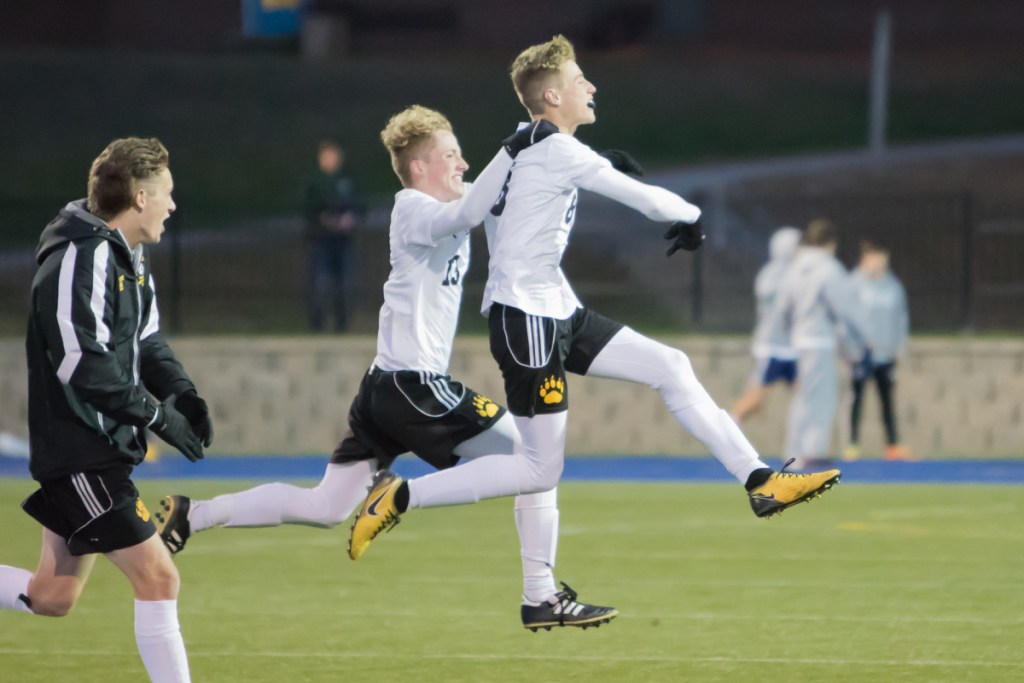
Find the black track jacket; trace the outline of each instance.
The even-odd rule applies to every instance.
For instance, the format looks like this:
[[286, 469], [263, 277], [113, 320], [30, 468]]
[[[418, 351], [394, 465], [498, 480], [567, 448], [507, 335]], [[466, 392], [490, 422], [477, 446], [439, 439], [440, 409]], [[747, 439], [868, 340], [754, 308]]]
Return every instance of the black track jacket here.
[[29, 381], [30, 468], [33, 478], [40, 480], [122, 463], [136, 466], [146, 456], [145, 428], [157, 418], [159, 400], [195, 388], [159, 331], [159, 319], [153, 279], [146, 266], [145, 249], [140, 245], [131, 250], [121, 234], [87, 211], [85, 200], [70, 203], [44, 228], [37, 250], [38, 268], [31, 287], [31, 306], [26, 343]]

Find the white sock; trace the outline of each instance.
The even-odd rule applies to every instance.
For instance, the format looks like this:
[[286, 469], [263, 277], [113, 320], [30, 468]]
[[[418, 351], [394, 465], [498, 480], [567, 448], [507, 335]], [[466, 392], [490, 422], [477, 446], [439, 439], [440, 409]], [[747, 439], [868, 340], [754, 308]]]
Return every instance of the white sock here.
[[616, 334], [595, 358], [586, 375], [621, 379], [646, 384], [660, 392], [666, 405], [677, 421], [707, 447], [710, 451], [740, 483], [745, 483], [751, 472], [767, 466], [759, 459], [759, 455], [729, 415], [718, 407], [694, 374], [691, 363], [684, 353], [643, 336], [626, 326]]
[[532, 418], [515, 417], [515, 423], [521, 436], [521, 441], [512, 454], [483, 456], [452, 468], [414, 479], [409, 481], [410, 508], [446, 506], [473, 503], [481, 499], [546, 491], [557, 485], [563, 466], [567, 411], [558, 413], [538, 415]]
[[177, 600], [149, 601], [135, 600], [135, 633], [138, 650], [151, 680], [155, 683], [188, 683], [190, 679], [189, 666], [177, 615]]
[[241, 492], [218, 496], [210, 500], [192, 501], [189, 514], [190, 529], [193, 533], [219, 525], [226, 527], [264, 527], [285, 524], [298, 524], [330, 528], [344, 521], [365, 498], [378, 462], [374, 459], [344, 464], [328, 464], [323, 479], [315, 488], [304, 488], [278, 482], [263, 485]]
[[18, 568], [4, 565], [0, 565], [0, 609], [21, 611], [31, 614], [32, 611], [22, 597], [27, 597], [29, 583], [33, 572]]
[[527, 602], [538, 604], [546, 600], [557, 592], [553, 571], [557, 550], [559, 519], [559, 511], [557, 507], [557, 488], [546, 492], [518, 496], [515, 500], [515, 520], [520, 541], [523, 572], [523, 599]]
[[756, 451], [733, 419], [710, 399], [673, 412], [678, 422], [706, 446], [711, 452], [741, 484], [745, 484], [753, 470], [769, 467], [759, 457]]

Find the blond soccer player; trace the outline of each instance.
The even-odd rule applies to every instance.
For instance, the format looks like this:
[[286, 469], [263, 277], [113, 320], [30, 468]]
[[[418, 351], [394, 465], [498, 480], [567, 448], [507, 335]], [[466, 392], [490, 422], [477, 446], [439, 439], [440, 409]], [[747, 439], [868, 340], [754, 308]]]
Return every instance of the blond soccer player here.
[[[403, 189], [396, 194], [390, 228], [391, 273], [384, 287], [384, 303], [380, 310], [376, 357], [364, 377], [348, 416], [350, 433], [335, 449], [320, 485], [309, 489], [278, 482], [200, 502], [173, 495], [164, 499], [157, 524], [169, 546], [180, 551], [190, 534], [216, 526], [251, 527], [302, 524], [331, 528], [345, 520], [364, 497], [377, 469], [386, 468], [402, 453], [411, 452], [438, 469], [450, 468], [463, 460], [516, 452], [520, 439], [513, 419], [504, 408], [452, 378], [448, 368], [470, 254], [469, 230], [480, 223], [496, 199], [517, 153], [532, 143], [528, 135], [514, 136], [471, 184], [462, 179], [468, 168], [449, 121], [440, 112], [414, 105], [391, 118], [381, 135]], [[582, 604], [572, 589], [557, 590], [553, 574], [558, 536], [557, 494], [553, 486], [515, 498], [515, 520], [521, 543], [524, 590], [521, 614], [524, 627], [534, 630], [556, 626], [590, 627], [605, 623], [618, 614], [614, 608]]]
[[731, 417], [714, 402], [697, 378], [685, 353], [650, 339], [583, 306], [559, 266], [575, 220], [578, 192], [581, 188], [607, 196], [637, 210], [651, 220], [671, 224], [665, 238], [672, 240], [669, 255], [678, 249], [693, 250], [701, 246], [700, 210], [672, 192], [634, 180], [615, 170], [607, 160], [573, 137], [579, 126], [595, 123], [595, 86], [584, 76], [570, 41], [558, 36], [524, 50], [512, 63], [511, 76], [517, 95], [532, 119], [524, 128], [542, 139], [519, 153], [487, 228], [490, 260], [482, 310], [489, 318], [492, 354], [503, 372], [508, 406], [523, 440], [514, 454], [479, 458], [461, 467], [405, 482], [389, 472], [379, 475], [354, 524], [350, 546], [360, 555], [373, 538], [408, 509], [469, 503], [480, 499], [548, 490], [558, 484], [563, 468], [571, 373], [644, 383], [659, 391], [675, 420], [698, 439], [746, 489], [754, 514], [765, 518], [817, 496], [840, 480], [839, 470], [808, 474], [777, 472], [765, 465]]

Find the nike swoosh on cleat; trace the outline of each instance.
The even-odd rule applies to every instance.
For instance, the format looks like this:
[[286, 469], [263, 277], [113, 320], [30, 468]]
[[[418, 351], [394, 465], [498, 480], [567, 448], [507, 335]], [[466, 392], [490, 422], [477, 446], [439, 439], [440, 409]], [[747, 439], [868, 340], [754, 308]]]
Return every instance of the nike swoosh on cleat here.
[[376, 508], [383, 498], [386, 492], [379, 495], [368, 507], [366, 513], [367, 515], [376, 516], [377, 514]]

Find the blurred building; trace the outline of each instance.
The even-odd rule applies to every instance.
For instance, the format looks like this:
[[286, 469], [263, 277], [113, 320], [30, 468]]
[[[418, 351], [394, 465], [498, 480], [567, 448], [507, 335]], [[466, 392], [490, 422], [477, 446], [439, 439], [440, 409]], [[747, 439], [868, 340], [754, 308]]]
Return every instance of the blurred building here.
[[[4, 4], [0, 38], [4, 45], [42, 45], [68, 48], [127, 49], [150, 51], [206, 51], [279, 44], [266, 38], [285, 38], [291, 30], [317, 43], [319, 54], [369, 53], [428, 47], [449, 52], [467, 50], [508, 50], [561, 32], [589, 47], [602, 48], [645, 43], [675, 44], [685, 47], [697, 42], [782, 49], [861, 46], [870, 38], [875, 12], [887, 6], [905, 44], [919, 46], [1018, 45], [1024, 30], [1024, 6], [1015, 0], [902, 0], [896, 3], [873, 0], [630, 0], [517, 0], [513, 2], [501, 0], [181, 0], [159, 3], [124, 0], [37, 0]], [[297, 12], [298, 22], [285, 17]]]

